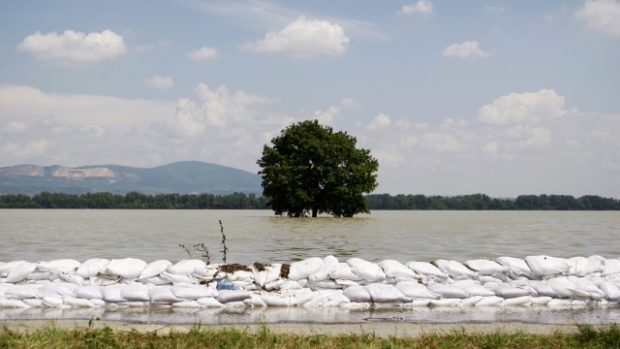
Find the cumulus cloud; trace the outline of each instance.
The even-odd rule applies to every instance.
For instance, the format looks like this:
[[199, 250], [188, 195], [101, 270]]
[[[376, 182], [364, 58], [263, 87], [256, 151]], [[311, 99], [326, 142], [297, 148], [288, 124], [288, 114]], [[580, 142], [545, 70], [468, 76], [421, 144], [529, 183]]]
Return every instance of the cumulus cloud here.
[[105, 30], [101, 32], [84, 33], [71, 30], [67, 30], [60, 34], [53, 32], [43, 34], [38, 31], [26, 37], [18, 46], [18, 50], [26, 52], [34, 56], [39, 59], [48, 60], [54, 60], [76, 62], [93, 62], [117, 57], [127, 52], [123, 37], [109, 30]]
[[302, 16], [288, 24], [280, 30], [267, 33], [264, 38], [255, 42], [244, 45], [244, 48], [255, 52], [259, 52], [281, 54], [294, 58], [301, 59], [324, 55], [325, 56], [339, 56], [345, 53], [350, 40], [345, 34], [343, 27], [338, 24], [323, 20], [313, 20]]
[[586, 0], [581, 8], [576, 13], [576, 17], [583, 21], [588, 28], [614, 37], [620, 37], [620, 1], [616, 0]]
[[487, 52], [481, 49], [478, 42], [474, 40], [475, 41], [466, 41], [459, 43], [455, 43], [450, 45], [443, 50], [442, 55], [446, 57], [453, 57], [465, 59], [472, 58], [482, 58], [482, 59], [490, 57], [490, 53]]
[[376, 129], [389, 127], [391, 125], [391, 121], [388, 115], [384, 114], [385, 113], [380, 113], [365, 127], [369, 130], [376, 130]]
[[420, 0], [415, 3], [407, 4], [403, 5], [401, 9], [401, 13], [406, 14], [422, 14], [426, 15], [433, 12], [433, 5], [431, 1], [425, 0]]
[[203, 46], [203, 47], [196, 49], [194, 49], [187, 54], [187, 58], [188, 58], [195, 61], [205, 61], [210, 60], [216, 58], [218, 54], [216, 48], [214, 48]]
[[498, 125], [532, 124], [544, 119], [550, 119], [559, 118], [567, 112], [564, 108], [565, 98], [559, 95], [552, 89], [542, 89], [535, 92], [514, 93], [496, 98], [492, 103], [484, 105], [479, 109], [477, 117], [479, 121], [487, 124]]
[[174, 82], [172, 78], [167, 76], [155, 75], [153, 76], [145, 79], [144, 82], [146, 86], [156, 89], [162, 89], [160, 90], [168, 89], [174, 86]]

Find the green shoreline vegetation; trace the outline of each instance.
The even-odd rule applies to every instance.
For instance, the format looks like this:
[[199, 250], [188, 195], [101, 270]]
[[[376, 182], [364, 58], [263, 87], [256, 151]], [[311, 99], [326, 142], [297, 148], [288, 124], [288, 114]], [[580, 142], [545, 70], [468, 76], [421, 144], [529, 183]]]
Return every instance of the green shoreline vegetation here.
[[[36, 208], [97, 209], [268, 209], [268, 201], [265, 197], [252, 194], [236, 193], [228, 195], [200, 194], [165, 194], [149, 195], [133, 192], [123, 195], [104, 192], [81, 194], [72, 194], [43, 192], [32, 196], [21, 194], [10, 194], [0, 195], [0, 208]], [[591, 195], [576, 198], [568, 195], [522, 195], [515, 198], [492, 198], [483, 194], [453, 196], [397, 195], [381, 194], [371, 194], [365, 196], [370, 210], [620, 210], [620, 200]]]
[[52, 326], [47, 328], [24, 332], [9, 330], [6, 326], [0, 329], [0, 348], [179, 348], [367, 348], [529, 348], [620, 348], [620, 328], [615, 325], [600, 330], [587, 325], [580, 325], [576, 333], [529, 334], [524, 332], [508, 333], [497, 332], [491, 333], [469, 333], [464, 330], [438, 334], [425, 334], [413, 337], [393, 337], [383, 338], [372, 334], [314, 335], [281, 334], [273, 333], [266, 327], [256, 333], [230, 329], [207, 329], [196, 326], [187, 333], [173, 332], [162, 334], [154, 332], [139, 332], [135, 330], [114, 330], [109, 327], [81, 329], [63, 329]]

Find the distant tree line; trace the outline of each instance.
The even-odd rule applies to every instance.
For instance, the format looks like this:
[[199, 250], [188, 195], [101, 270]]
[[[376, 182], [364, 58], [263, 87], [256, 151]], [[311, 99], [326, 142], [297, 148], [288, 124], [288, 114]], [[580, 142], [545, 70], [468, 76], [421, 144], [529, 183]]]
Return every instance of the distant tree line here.
[[[167, 194], [149, 195], [133, 192], [122, 195], [105, 192], [82, 194], [81, 195], [44, 192], [33, 196], [18, 194], [0, 195], [0, 208], [65, 208], [88, 209], [267, 209], [267, 199], [251, 194], [237, 193], [226, 195], [202, 194]], [[515, 198], [492, 198], [483, 194], [477, 194], [457, 196], [396, 195], [382, 194], [372, 194], [365, 196], [370, 210], [620, 210], [620, 200], [590, 195], [577, 198], [566, 195], [522, 195]]]

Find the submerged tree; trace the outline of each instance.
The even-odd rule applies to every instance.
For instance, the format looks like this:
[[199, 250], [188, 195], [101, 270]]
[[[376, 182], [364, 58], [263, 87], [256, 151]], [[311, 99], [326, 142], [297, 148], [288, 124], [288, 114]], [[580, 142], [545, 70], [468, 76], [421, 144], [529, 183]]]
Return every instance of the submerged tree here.
[[314, 218], [321, 213], [327, 213], [336, 216], [350, 217], [359, 212], [369, 212], [363, 193], [368, 193], [376, 188], [378, 161], [371, 156], [369, 150], [356, 148], [356, 139], [345, 132], [334, 132], [331, 127], [320, 125], [317, 120], [307, 120], [289, 126], [278, 136], [271, 140], [272, 145], [265, 145], [262, 156], [257, 162], [261, 169], [259, 173], [262, 177], [262, 183], [264, 194], [275, 213], [298, 217], [311, 213]]

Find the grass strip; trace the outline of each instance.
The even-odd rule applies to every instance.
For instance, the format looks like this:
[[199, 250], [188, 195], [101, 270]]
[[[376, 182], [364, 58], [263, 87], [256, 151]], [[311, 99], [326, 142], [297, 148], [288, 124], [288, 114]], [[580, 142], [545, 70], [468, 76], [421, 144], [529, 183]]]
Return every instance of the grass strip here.
[[607, 328], [597, 329], [587, 325], [581, 325], [576, 333], [556, 333], [548, 335], [521, 333], [468, 333], [463, 330], [442, 334], [426, 334], [414, 337], [394, 337], [382, 338], [372, 334], [318, 335], [302, 335], [273, 333], [266, 327], [256, 332], [248, 332], [235, 329], [207, 329], [196, 326], [186, 333], [173, 332], [165, 334], [153, 332], [142, 333], [135, 330], [114, 330], [109, 327], [81, 329], [64, 329], [52, 326], [28, 332], [11, 331], [6, 327], [0, 328], [0, 348], [134, 348], [268, 348], [395, 348], [509, 348], [513, 349], [554, 348], [586, 348], [620, 348], [620, 327], [613, 325]]

